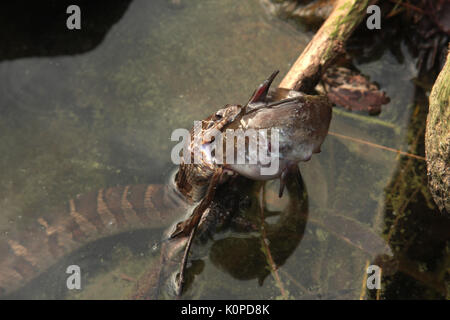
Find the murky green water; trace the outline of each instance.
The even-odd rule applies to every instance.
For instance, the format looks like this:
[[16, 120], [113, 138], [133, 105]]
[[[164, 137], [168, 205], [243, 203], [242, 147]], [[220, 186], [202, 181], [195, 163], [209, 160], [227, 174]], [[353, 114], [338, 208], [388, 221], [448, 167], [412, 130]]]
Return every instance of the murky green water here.
[[[134, 0], [96, 48], [81, 54], [50, 57], [26, 57], [0, 62], [0, 150], [1, 154], [0, 191], [0, 230], [6, 239], [13, 233], [18, 234], [38, 217], [47, 215], [78, 194], [118, 185], [165, 183], [174, 167], [170, 160], [170, 133], [177, 128], [190, 128], [194, 120], [202, 119], [226, 103], [245, 103], [255, 87], [276, 68], [284, 74], [312, 36], [302, 33], [293, 26], [267, 14], [258, 1], [219, 0], [207, 1], [182, 1], [183, 7], [174, 7], [162, 0]], [[286, 297], [293, 299], [313, 298], [354, 299], [377, 296], [364, 288], [365, 269], [380, 254], [397, 255], [396, 246], [384, 251], [382, 244], [389, 240], [391, 201], [385, 190], [397, 177], [402, 164], [398, 154], [330, 135], [322, 147], [322, 153], [300, 166], [307, 192], [307, 202], [293, 207], [287, 199], [278, 200], [273, 194], [278, 182], [267, 183], [267, 211], [282, 211], [282, 226], [299, 223], [295, 218], [295, 208], [306, 213], [309, 219], [298, 228], [298, 238], [282, 238], [283, 228], [273, 231], [275, 261], [281, 261], [277, 272], [280, 282], [269, 272], [259, 235], [228, 232], [217, 235], [213, 241], [197, 246], [192, 270], [197, 274], [185, 294], [186, 298], [272, 299]], [[129, 233], [91, 245], [62, 261], [16, 295], [20, 298], [85, 298], [90, 299], [127, 298], [140, 275], [157, 260], [158, 248], [152, 249], [161, 237], [162, 230]], [[335, 108], [330, 131], [385, 146], [406, 150], [412, 145], [407, 132], [411, 114], [414, 110], [416, 90], [411, 80], [417, 72], [405, 49], [406, 60], [400, 64], [388, 51], [376, 62], [357, 65], [362, 71], [380, 84], [392, 100], [378, 117], [357, 115]], [[428, 258], [417, 256], [418, 273], [399, 270], [386, 279], [386, 289], [380, 294], [390, 298], [440, 298], [446, 296], [433, 281], [445, 286], [443, 278], [447, 262], [445, 238], [434, 241], [436, 255]], [[82, 290], [68, 292], [64, 287], [67, 274], [63, 273], [67, 264], [81, 264], [83, 273]], [[418, 160], [410, 160], [413, 170], [408, 172], [413, 180], [424, 175], [424, 165]], [[426, 199], [420, 201], [418, 214], [428, 215], [434, 208]], [[416, 239], [418, 228], [401, 232]], [[415, 288], [409, 297], [406, 288]], [[237, 270], [232, 261], [239, 261]]]

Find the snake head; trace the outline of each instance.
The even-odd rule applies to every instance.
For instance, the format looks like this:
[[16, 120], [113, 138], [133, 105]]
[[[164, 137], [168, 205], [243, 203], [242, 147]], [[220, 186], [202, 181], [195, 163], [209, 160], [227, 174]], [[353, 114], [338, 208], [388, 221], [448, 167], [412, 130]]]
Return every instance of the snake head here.
[[203, 137], [202, 142], [204, 144], [214, 141], [214, 137], [213, 132], [215, 130], [222, 132], [226, 126], [234, 122], [241, 113], [243, 109], [241, 105], [226, 105], [224, 108], [220, 109], [214, 114], [207, 119], [207, 124], [205, 129], [203, 133]]

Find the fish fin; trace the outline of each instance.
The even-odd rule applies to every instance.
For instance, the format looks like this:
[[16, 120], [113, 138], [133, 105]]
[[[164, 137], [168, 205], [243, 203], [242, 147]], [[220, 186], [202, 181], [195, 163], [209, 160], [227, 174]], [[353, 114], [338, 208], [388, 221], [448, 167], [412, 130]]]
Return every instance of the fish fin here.
[[280, 176], [280, 183], [279, 194], [279, 198], [281, 198], [283, 194], [284, 188], [285, 188], [288, 175], [288, 168], [286, 167], [282, 172]]
[[300, 188], [303, 189], [303, 180], [299, 167], [297, 163], [291, 165], [290, 170], [291, 174], [293, 174], [294, 175], [297, 182]]
[[264, 102], [267, 96], [268, 91], [274, 79], [279, 72], [279, 70], [275, 70], [271, 75], [268, 79], [267, 79], [261, 84], [258, 87], [254, 92], [252, 96], [247, 104], [248, 105], [252, 103], [260, 102]]

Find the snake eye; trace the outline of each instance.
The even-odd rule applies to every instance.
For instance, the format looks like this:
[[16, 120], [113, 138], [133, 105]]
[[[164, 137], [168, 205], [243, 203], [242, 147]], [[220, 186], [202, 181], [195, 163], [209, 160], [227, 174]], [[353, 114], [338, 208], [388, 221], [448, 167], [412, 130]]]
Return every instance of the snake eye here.
[[216, 113], [215, 116], [218, 120], [222, 119], [223, 117], [221, 113], [220, 112], [220, 111]]

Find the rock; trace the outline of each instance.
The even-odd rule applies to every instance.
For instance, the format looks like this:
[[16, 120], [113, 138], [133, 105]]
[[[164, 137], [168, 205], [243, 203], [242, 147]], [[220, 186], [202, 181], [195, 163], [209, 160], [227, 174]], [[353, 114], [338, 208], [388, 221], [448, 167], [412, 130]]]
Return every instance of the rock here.
[[429, 183], [429, 187], [434, 200], [441, 211], [448, 214], [450, 211], [450, 100], [450, 54], [448, 54], [446, 62], [433, 87], [429, 99], [429, 110], [427, 120], [425, 143], [427, 166], [427, 171]]

